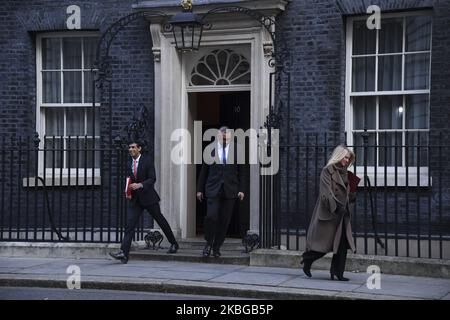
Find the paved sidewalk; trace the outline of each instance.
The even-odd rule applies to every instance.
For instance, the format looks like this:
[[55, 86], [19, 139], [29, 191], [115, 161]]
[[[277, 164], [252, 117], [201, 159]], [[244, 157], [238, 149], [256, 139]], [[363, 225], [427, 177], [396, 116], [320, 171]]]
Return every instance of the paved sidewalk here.
[[312, 270], [313, 278], [307, 278], [300, 269], [259, 267], [216, 264], [209, 264], [169, 261], [130, 261], [125, 265], [113, 260], [34, 258], [10, 258], [0, 257], [0, 286], [66, 287], [66, 282], [68, 277], [67, 266], [76, 265], [81, 269], [81, 288], [125, 290], [223, 296], [269, 299], [439, 299], [450, 300], [450, 280], [441, 279], [381, 274], [381, 289], [368, 289], [366, 283], [369, 274], [346, 272], [345, 276], [350, 278], [350, 282], [331, 281], [328, 272], [321, 270]]

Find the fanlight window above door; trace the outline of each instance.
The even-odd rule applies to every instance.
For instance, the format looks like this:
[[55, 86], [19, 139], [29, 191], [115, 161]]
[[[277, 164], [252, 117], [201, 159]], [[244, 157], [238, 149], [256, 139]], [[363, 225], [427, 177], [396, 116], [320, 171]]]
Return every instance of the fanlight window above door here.
[[251, 81], [250, 65], [247, 59], [242, 55], [228, 49], [217, 49], [202, 57], [192, 69], [189, 86], [218, 86], [241, 85], [249, 85]]

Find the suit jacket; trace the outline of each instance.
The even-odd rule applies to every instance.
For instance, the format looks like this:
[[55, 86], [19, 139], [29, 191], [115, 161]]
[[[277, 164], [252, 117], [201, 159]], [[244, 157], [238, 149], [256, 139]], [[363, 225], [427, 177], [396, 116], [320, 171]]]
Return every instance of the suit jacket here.
[[356, 251], [352, 234], [351, 221], [351, 214], [353, 210], [353, 206], [349, 198], [350, 192], [350, 188], [346, 187], [338, 171], [331, 165], [323, 168], [320, 177], [320, 185], [319, 196], [317, 200], [308, 230], [306, 242], [306, 249], [325, 253], [332, 252], [337, 253], [342, 233], [342, 224], [344, 224], [349, 248], [354, 252]]
[[[237, 198], [239, 192], [245, 192], [247, 184], [247, 175], [245, 171], [245, 164], [238, 164], [238, 157], [237, 152], [238, 148], [236, 143], [229, 146], [230, 148], [227, 157], [227, 164], [216, 163], [210, 164], [203, 163], [197, 185], [197, 192], [201, 192], [204, 193], [205, 197], [218, 197], [222, 184], [223, 186], [224, 194], [220, 196], [227, 198]], [[215, 157], [215, 149], [213, 149], [211, 153], [211, 157]], [[235, 157], [233, 163], [231, 163], [231, 156]], [[231, 147], [234, 146], [234, 152], [231, 152]], [[216, 141], [211, 144], [217, 143]]]
[[132, 197], [131, 201], [137, 201], [141, 206], [146, 207], [151, 205], [160, 201], [160, 198], [154, 188], [154, 184], [156, 181], [156, 176], [154, 164], [152, 160], [149, 156], [145, 154], [141, 154], [137, 170], [137, 177], [135, 178], [131, 169], [132, 165], [132, 160], [131, 156], [128, 162], [127, 160], [127, 174], [131, 179], [132, 183], [143, 183], [143, 188], [132, 191]]

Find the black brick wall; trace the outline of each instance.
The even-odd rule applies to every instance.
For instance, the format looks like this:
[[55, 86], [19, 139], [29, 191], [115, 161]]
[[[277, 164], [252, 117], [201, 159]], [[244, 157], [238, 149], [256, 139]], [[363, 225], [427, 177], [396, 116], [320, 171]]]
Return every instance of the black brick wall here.
[[[450, 143], [450, 60], [447, 55], [450, 50], [450, 1], [426, 0], [361, 0], [293, 0], [277, 19], [281, 28], [276, 31], [283, 34], [292, 52], [293, 64], [290, 71], [291, 79], [290, 103], [284, 105], [283, 114], [283, 137], [286, 141], [288, 131], [293, 141], [307, 132], [343, 132], [345, 120], [345, 23], [348, 16], [365, 13], [367, 6], [374, 4], [379, 5], [383, 12], [429, 9], [433, 10], [433, 28], [431, 82], [431, 112], [430, 116], [431, 144]], [[74, 4], [81, 6], [82, 30], [98, 30], [102, 32], [115, 21], [131, 12], [132, 0], [79, 1], [51, 0], [7, 1], [1, 0], [0, 5], [0, 102], [0, 136], [15, 134], [29, 136], [35, 132], [36, 93], [35, 38], [38, 32], [65, 31], [66, 6]], [[150, 113], [149, 124], [154, 122], [153, 89], [154, 85], [152, 47], [148, 22], [138, 19], [118, 34], [111, 49], [113, 61], [113, 137], [122, 133], [125, 126], [131, 119], [134, 112], [142, 105], [148, 106]], [[445, 222], [450, 220], [450, 164], [444, 157], [431, 159], [432, 168], [433, 188], [424, 191], [424, 203], [419, 204], [426, 210], [429, 192], [434, 216], [438, 214], [434, 209], [438, 198], [438, 192], [442, 191], [442, 212]], [[289, 183], [290, 191], [295, 190], [298, 175], [293, 164], [286, 173], [286, 156], [282, 163], [282, 178], [288, 176], [290, 180], [280, 186], [284, 196]], [[296, 217], [295, 212], [286, 208], [287, 198], [283, 197], [282, 209], [291, 216], [287, 220], [299, 224], [306, 223], [309, 212], [302, 213], [303, 218]], [[311, 202], [308, 210], [312, 210], [314, 189], [307, 194]], [[102, 106], [102, 113], [106, 120], [109, 111], [106, 106]], [[7, 177], [10, 172], [7, 166], [0, 171]], [[416, 208], [415, 198], [411, 197], [411, 208]], [[378, 208], [384, 208], [384, 201], [380, 198]], [[311, 187], [316, 177], [308, 177]], [[297, 194], [290, 194], [290, 201], [296, 198]], [[388, 199], [388, 208], [392, 207], [392, 199]], [[287, 122], [288, 105], [290, 117], [288, 127]], [[102, 134], [109, 129], [104, 124]], [[150, 141], [150, 152], [153, 148], [153, 141]], [[62, 190], [65, 198], [68, 190]], [[397, 218], [404, 221], [404, 215]]]
[[[67, 1], [33, 0], [31, 1], [0, 1], [0, 30], [0, 66], [2, 74], [0, 81], [0, 134], [11, 134], [30, 135], [35, 132], [36, 106], [36, 64], [35, 39], [37, 33], [44, 32], [62, 31], [66, 30], [66, 9], [69, 5], [76, 4], [81, 8], [81, 31], [94, 30], [102, 32], [120, 18], [132, 12], [131, 7], [133, 1], [111, 0], [93, 2], [85, 0], [77, 1]], [[149, 122], [153, 124], [153, 64], [152, 45], [148, 22], [140, 18], [123, 29], [117, 36], [111, 48], [110, 53], [113, 58], [113, 136], [123, 133], [123, 129], [131, 119], [135, 110], [144, 105], [148, 107], [150, 112]], [[108, 114], [107, 107], [102, 105], [102, 114]], [[150, 149], [153, 149], [153, 141], [150, 141]]]

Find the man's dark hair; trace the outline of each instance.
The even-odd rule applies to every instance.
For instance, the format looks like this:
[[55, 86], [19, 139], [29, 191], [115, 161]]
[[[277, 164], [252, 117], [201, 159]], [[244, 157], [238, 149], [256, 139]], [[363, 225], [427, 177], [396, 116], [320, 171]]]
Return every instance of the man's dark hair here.
[[136, 144], [138, 146], [136, 147], [142, 148], [142, 143], [139, 141], [133, 139], [129, 140], [128, 145], [128, 146], [132, 144]]

